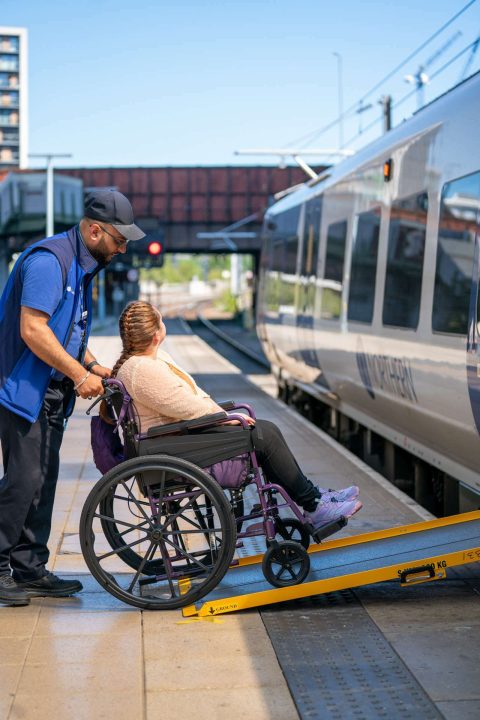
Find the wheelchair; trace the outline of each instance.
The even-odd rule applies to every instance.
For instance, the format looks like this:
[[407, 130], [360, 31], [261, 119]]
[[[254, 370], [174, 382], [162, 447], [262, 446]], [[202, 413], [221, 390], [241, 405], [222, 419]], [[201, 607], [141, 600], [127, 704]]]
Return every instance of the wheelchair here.
[[[263, 536], [267, 545], [261, 566], [266, 580], [276, 588], [302, 583], [311, 569], [308, 551], [312, 531], [298, 507], [281, 486], [267, 482], [257, 462], [249, 427], [240, 409], [255, 417], [251, 406], [230, 402], [221, 404], [222, 412], [195, 419], [150, 428], [147, 433], [142, 433], [134, 403], [121, 382], [116, 379], [104, 380], [105, 394], [94, 401], [87, 413], [100, 401], [105, 399], [115, 425], [115, 432], [121, 433], [125, 459], [105, 473], [87, 496], [80, 519], [80, 542], [83, 555], [90, 572], [105, 590], [127, 604], [143, 609], [158, 610], [179, 608], [192, 604], [212, 591], [221, 581], [228, 569], [238, 564], [233, 555], [248, 537]], [[318, 542], [347, 524], [345, 517], [314, 534]], [[244, 492], [251, 485], [259, 500], [245, 513]], [[240, 421], [234, 432], [222, 432], [222, 425], [233, 419]], [[288, 518], [280, 515], [282, 508], [290, 511]]]

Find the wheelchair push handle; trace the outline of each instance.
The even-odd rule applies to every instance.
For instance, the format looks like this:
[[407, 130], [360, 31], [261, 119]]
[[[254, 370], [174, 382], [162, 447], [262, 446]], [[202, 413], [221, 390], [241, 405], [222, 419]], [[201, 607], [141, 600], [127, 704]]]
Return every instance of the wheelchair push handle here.
[[106, 379], [102, 379], [102, 384], [105, 390], [104, 394], [98, 396], [86, 411], [86, 415], [90, 415], [91, 412], [95, 406], [103, 400], [107, 399], [118, 392], [118, 391], [111, 387]]

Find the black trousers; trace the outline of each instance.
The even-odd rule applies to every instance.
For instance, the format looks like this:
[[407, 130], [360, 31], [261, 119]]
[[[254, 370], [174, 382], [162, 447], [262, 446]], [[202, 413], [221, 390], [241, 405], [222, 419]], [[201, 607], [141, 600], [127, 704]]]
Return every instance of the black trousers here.
[[16, 582], [24, 582], [40, 578], [44, 575], [49, 556], [47, 545], [50, 533], [52, 513], [59, 468], [59, 453], [64, 431], [64, 410], [70, 391], [66, 383], [52, 381], [48, 387], [40, 415], [36, 422], [31, 423], [0, 405], [0, 436], [3, 456], [4, 476], [0, 480], [0, 575], [11, 571]]
[[[299, 505], [310, 512], [314, 510], [320, 497], [320, 493], [310, 480], [304, 475], [280, 430], [274, 423], [266, 420], [257, 419], [255, 426], [252, 430], [252, 439], [258, 462], [269, 482], [277, 484], [286, 489], [291, 498]], [[239, 427], [229, 425], [216, 427], [214, 432], [236, 432], [241, 431]], [[213, 432], [211, 428], [202, 432], [208, 433]]]

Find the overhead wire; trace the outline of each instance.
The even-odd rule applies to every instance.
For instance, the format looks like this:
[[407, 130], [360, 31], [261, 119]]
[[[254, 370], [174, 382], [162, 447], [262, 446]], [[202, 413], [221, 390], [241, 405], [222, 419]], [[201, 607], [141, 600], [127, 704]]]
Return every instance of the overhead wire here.
[[478, 1], [476, 0], [470, 0], [465, 5], [436, 31], [423, 42], [400, 63], [384, 77], [379, 81], [358, 100], [349, 107], [336, 118], [320, 128], [303, 135], [288, 143], [285, 146], [298, 145], [302, 148], [309, 144], [326, 132], [337, 125], [340, 121], [345, 119], [356, 113], [358, 106], [377, 90], [437, 37], [474, 4]]
[[[429, 81], [433, 80], [478, 43], [479, 39], [477, 39], [465, 47], [450, 59], [434, 73], [430, 76]], [[374, 126], [381, 122], [382, 118], [381, 115], [365, 127], [361, 132], [356, 134], [343, 144], [342, 148], [347, 147]], [[419, 90], [415, 87], [407, 93], [400, 99], [392, 105], [392, 110], [396, 109], [409, 99]]]
[[[429, 77], [429, 81], [433, 80], [469, 50], [477, 43], [478, 43], [478, 39], [473, 42], [464, 48], [449, 60]], [[417, 91], [417, 88], [414, 89], [394, 104], [393, 109], [397, 108]]]

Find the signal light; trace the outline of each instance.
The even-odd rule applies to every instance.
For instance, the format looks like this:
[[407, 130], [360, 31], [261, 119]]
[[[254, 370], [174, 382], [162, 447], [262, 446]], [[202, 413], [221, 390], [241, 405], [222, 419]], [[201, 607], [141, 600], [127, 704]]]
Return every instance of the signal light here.
[[393, 169], [393, 162], [391, 158], [384, 162], [383, 169], [384, 182], [388, 182], [391, 180]]
[[135, 268], [158, 268], [163, 266], [165, 253], [165, 248], [164, 235], [159, 231], [154, 232], [156, 233], [139, 240], [128, 244], [127, 249], [127, 254], [130, 258], [131, 265]]
[[151, 255], [156, 256], [160, 255], [162, 251], [162, 244], [156, 241], [154, 241], [149, 243], [148, 248], [148, 253]]

